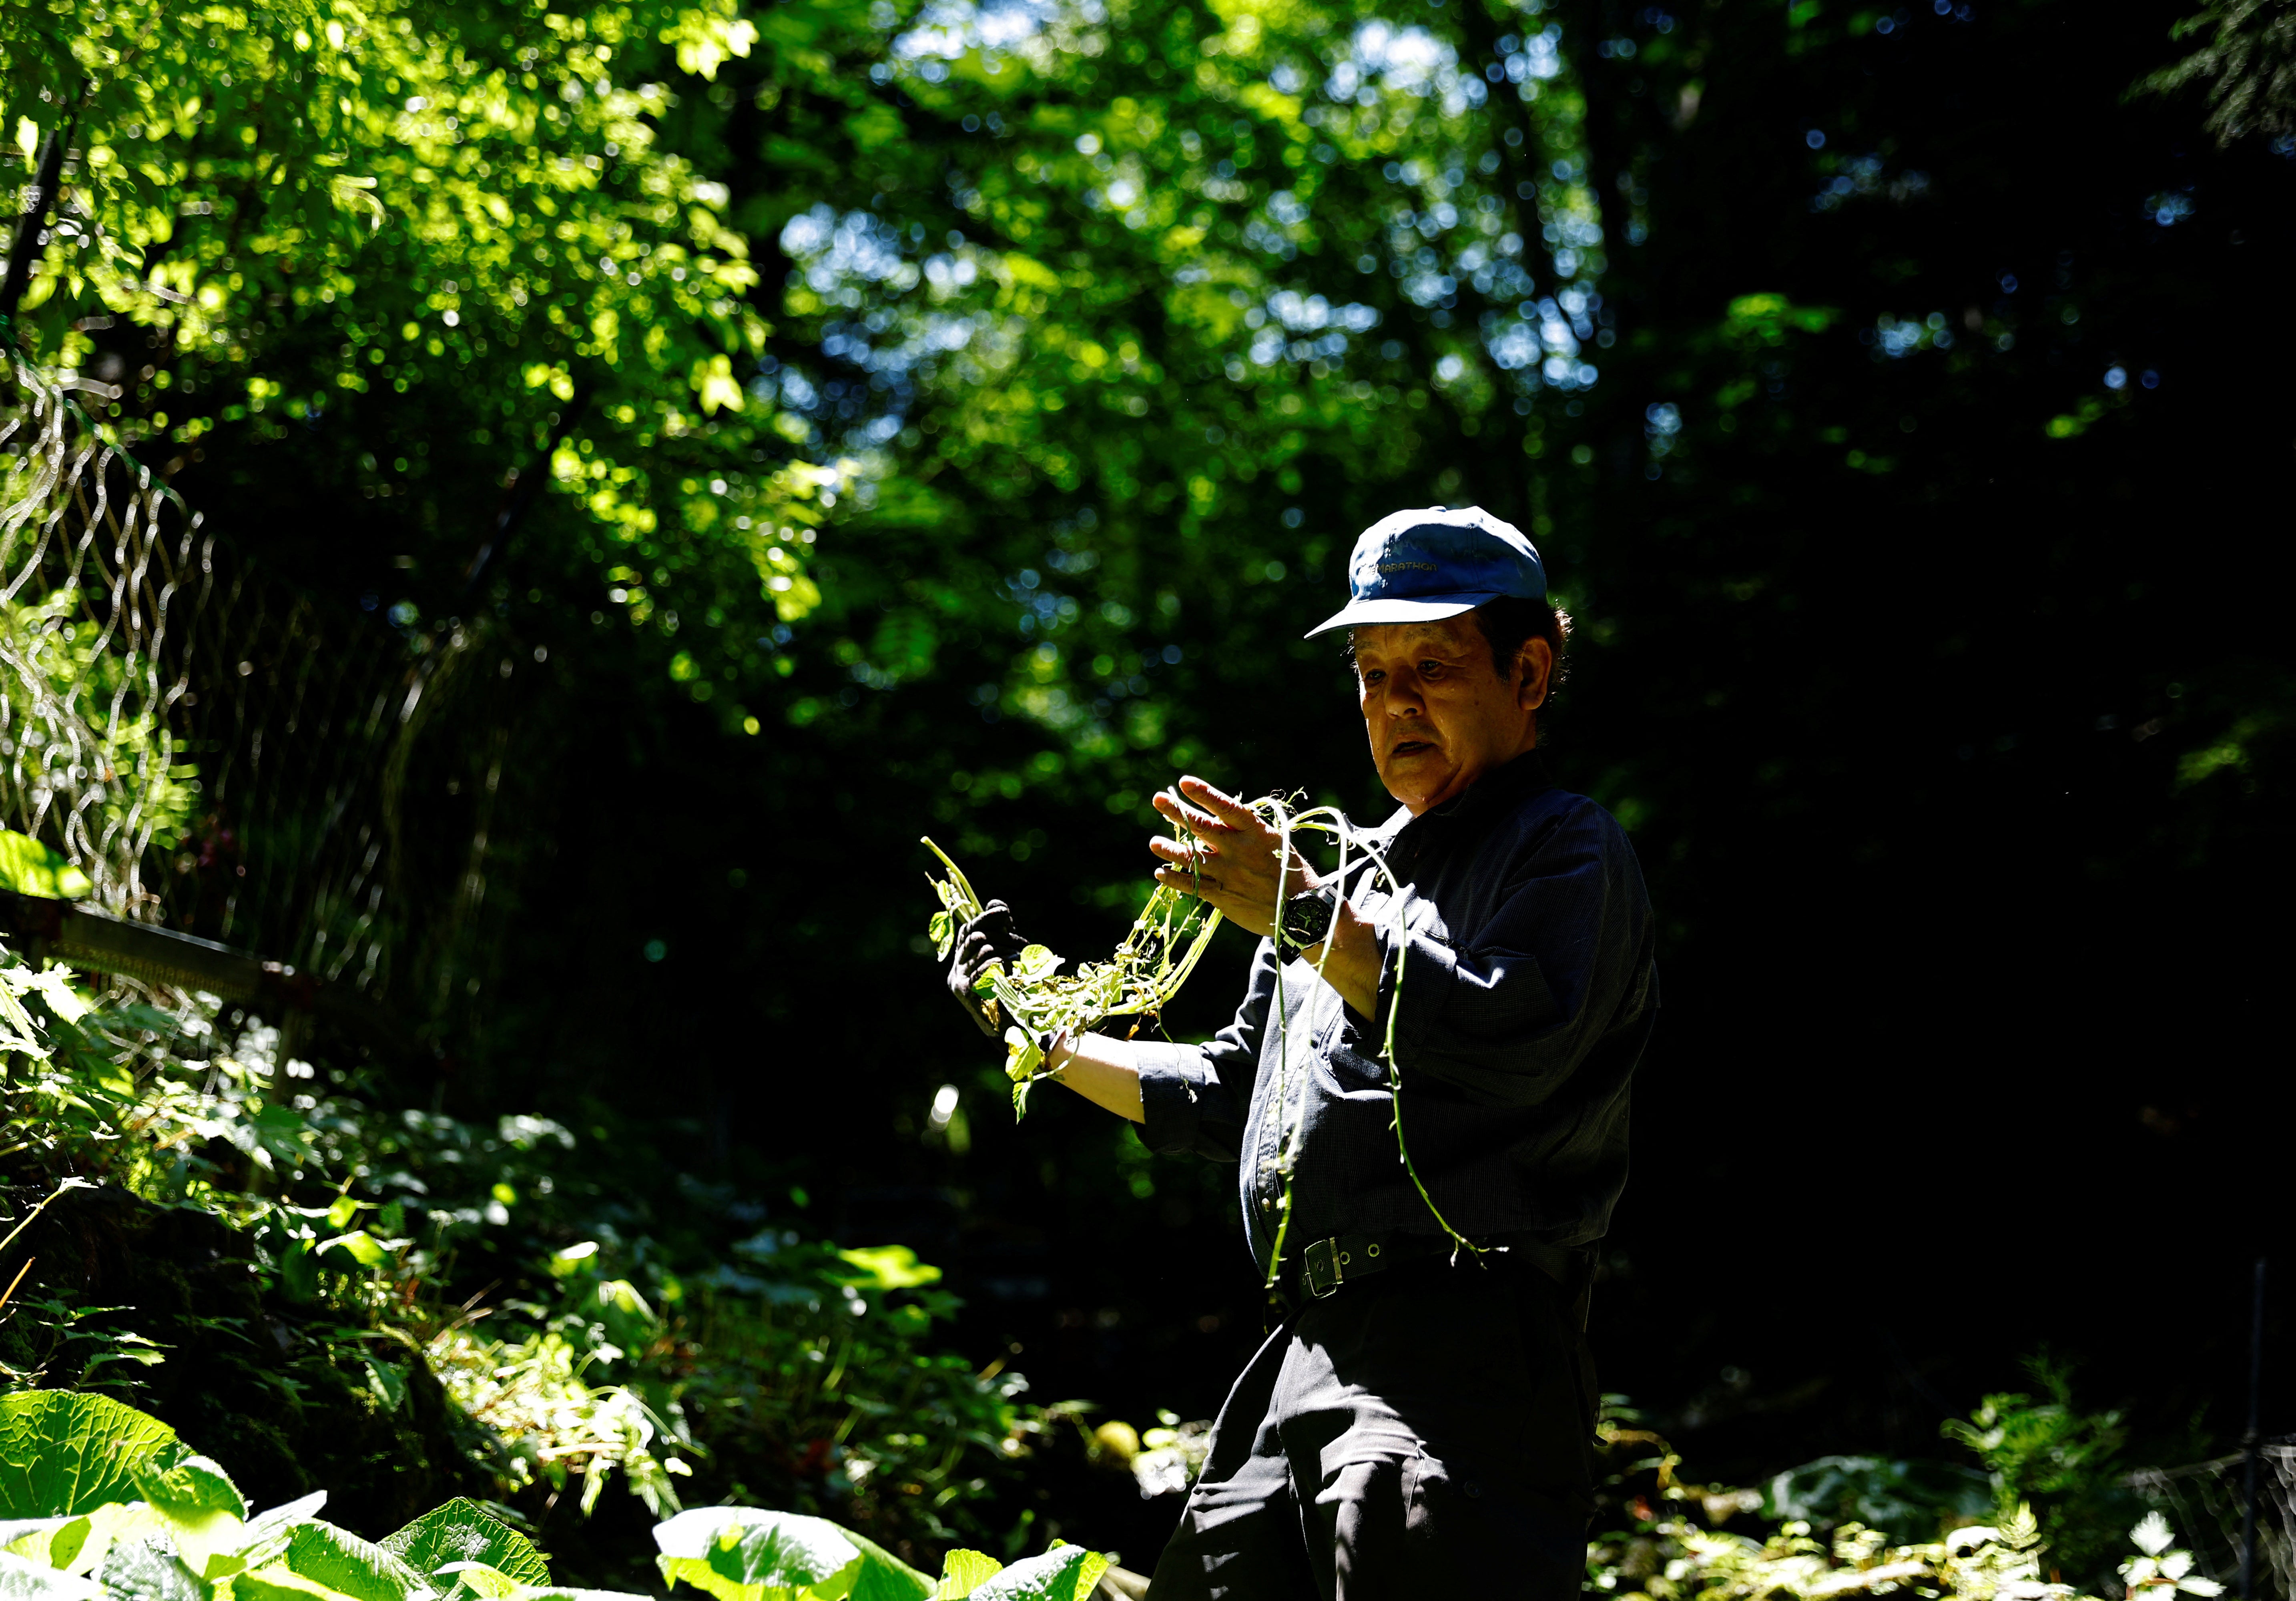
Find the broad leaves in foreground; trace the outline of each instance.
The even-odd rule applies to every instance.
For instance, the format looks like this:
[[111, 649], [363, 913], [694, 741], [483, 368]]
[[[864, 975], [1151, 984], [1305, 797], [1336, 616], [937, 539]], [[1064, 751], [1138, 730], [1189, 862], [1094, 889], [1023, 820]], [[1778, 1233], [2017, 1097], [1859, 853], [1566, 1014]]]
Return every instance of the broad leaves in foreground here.
[[723, 1601], [922, 1601], [932, 1591], [931, 1580], [863, 1538], [820, 1518], [749, 1508], [720, 1507], [685, 1511], [654, 1530], [660, 1570], [673, 1587], [682, 1580]]
[[[194, 1454], [165, 1425], [107, 1397], [33, 1392], [0, 1398], [0, 1601], [642, 1601], [639, 1597], [554, 1586], [545, 1559], [529, 1539], [467, 1498], [450, 1501], [377, 1543], [316, 1518], [323, 1491], [250, 1518], [245, 1499], [219, 1465]], [[950, 1552], [939, 1583], [858, 1535], [817, 1517], [722, 1507], [682, 1513], [654, 1530], [663, 1575], [731, 1601], [1083, 1601], [1107, 1564], [1097, 1554], [1065, 1546], [1007, 1567], [976, 1551]], [[880, 1272], [914, 1269], [889, 1253], [857, 1265]]]
[[26, 1392], [0, 1399], [0, 1601], [429, 1601], [508, 1597], [512, 1601], [640, 1601], [636, 1597], [552, 1588], [547, 1564], [529, 1541], [467, 1499], [449, 1502], [378, 1544], [315, 1517], [326, 1498], [319, 1491], [250, 1518], [245, 1500], [219, 1464], [193, 1454], [166, 1424], [105, 1397], [62, 1392]]
[[106, 1595], [101, 1586], [88, 1580], [73, 1576], [0, 1550], [0, 1601], [100, 1601]]
[[407, 1601], [430, 1589], [422, 1575], [383, 1547], [336, 1526], [313, 1519], [295, 1528], [284, 1560], [289, 1571], [355, 1601]]
[[105, 1505], [138, 1498], [134, 1474], [135, 1468], [172, 1469], [191, 1455], [169, 1427], [108, 1397], [36, 1391], [0, 1398], [0, 1519], [36, 1519], [74, 1516]]
[[[412, 1523], [381, 1542], [384, 1549], [430, 1580], [443, 1590], [451, 1589], [454, 1581], [439, 1582], [452, 1564], [459, 1574], [470, 1564], [483, 1564], [484, 1569], [521, 1585], [546, 1586], [551, 1581], [547, 1564], [530, 1540], [469, 1499], [457, 1497]], [[464, 1579], [467, 1588], [490, 1594], [480, 1582]]]
[[656, 1527], [660, 1568], [672, 1585], [685, 1581], [721, 1601], [1084, 1601], [1109, 1564], [1101, 1555], [1078, 1547], [1061, 1546], [1007, 1567], [980, 1552], [963, 1549], [948, 1552], [938, 1583], [857, 1535], [820, 1518], [751, 1509], [721, 1507], [693, 1509]]
[[[973, 1601], [1086, 1601], [1109, 1564], [1102, 1555], [1079, 1547], [1062, 1545], [999, 1570], [971, 1589], [948, 1590], [951, 1597], [969, 1597]], [[952, 1554], [978, 1556], [978, 1553]]]

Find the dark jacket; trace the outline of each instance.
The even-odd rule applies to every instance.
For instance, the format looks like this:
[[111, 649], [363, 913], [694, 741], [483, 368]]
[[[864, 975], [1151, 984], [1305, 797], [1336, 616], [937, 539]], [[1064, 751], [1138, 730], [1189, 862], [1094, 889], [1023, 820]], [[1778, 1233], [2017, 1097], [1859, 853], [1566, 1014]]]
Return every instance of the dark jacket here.
[[[1535, 753], [1487, 775], [1459, 797], [1415, 818], [1400, 810], [1374, 833], [1405, 892], [1407, 932], [1387, 929], [1378, 1019], [1355, 1014], [1303, 959], [1278, 964], [1271, 940], [1260, 941], [1236, 1019], [1206, 1045], [1144, 1047], [1141, 1070], [1144, 1141], [1154, 1150], [1242, 1162], [1238, 1181], [1252, 1253], [1264, 1270], [1274, 1250], [1287, 1162], [1294, 1178], [1283, 1255], [1294, 1264], [1308, 1242], [1339, 1234], [1440, 1233], [1398, 1155], [1397, 1099], [1382, 1050], [1390, 1017], [1401, 1091], [1401, 1132], [1420, 1179], [1445, 1219], [1469, 1237], [1527, 1232], [1551, 1246], [1578, 1246], [1602, 1236], [1626, 1178], [1630, 1081], [1658, 1006], [1652, 916], [1636, 859], [1620, 824], [1593, 800], [1550, 786]], [[1375, 920], [1388, 907], [1367, 869], [1349, 874], [1349, 902]], [[1396, 943], [1405, 943], [1398, 984]]]

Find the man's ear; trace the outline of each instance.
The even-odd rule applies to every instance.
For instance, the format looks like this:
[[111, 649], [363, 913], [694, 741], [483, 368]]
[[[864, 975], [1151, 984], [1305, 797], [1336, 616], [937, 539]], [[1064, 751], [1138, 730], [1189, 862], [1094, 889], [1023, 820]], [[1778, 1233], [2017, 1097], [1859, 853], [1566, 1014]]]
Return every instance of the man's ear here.
[[1543, 705], [1548, 695], [1554, 664], [1553, 648], [1546, 639], [1535, 636], [1525, 642], [1517, 658], [1517, 698], [1519, 706], [1525, 710], [1535, 710]]

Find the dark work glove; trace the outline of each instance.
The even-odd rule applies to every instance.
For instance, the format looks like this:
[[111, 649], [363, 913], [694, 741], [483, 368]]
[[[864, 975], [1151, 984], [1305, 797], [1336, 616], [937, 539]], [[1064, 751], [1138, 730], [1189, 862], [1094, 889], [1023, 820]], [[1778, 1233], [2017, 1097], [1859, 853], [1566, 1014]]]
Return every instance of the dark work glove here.
[[1001, 1038], [1002, 1022], [995, 999], [975, 993], [974, 985], [992, 962], [1016, 958], [1029, 943], [1015, 932], [1011, 909], [1002, 900], [993, 900], [977, 916], [961, 925], [956, 932], [947, 982], [950, 992], [969, 1018], [991, 1039]]

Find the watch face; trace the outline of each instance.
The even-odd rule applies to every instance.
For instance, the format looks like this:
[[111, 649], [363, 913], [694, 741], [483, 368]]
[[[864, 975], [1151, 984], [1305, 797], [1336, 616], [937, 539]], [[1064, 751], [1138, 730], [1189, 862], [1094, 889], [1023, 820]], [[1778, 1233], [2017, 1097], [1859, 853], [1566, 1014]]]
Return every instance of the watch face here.
[[1289, 900], [1283, 910], [1282, 927], [1287, 943], [1302, 948], [1320, 942], [1328, 932], [1333, 914], [1332, 901], [1327, 891], [1317, 891]]

